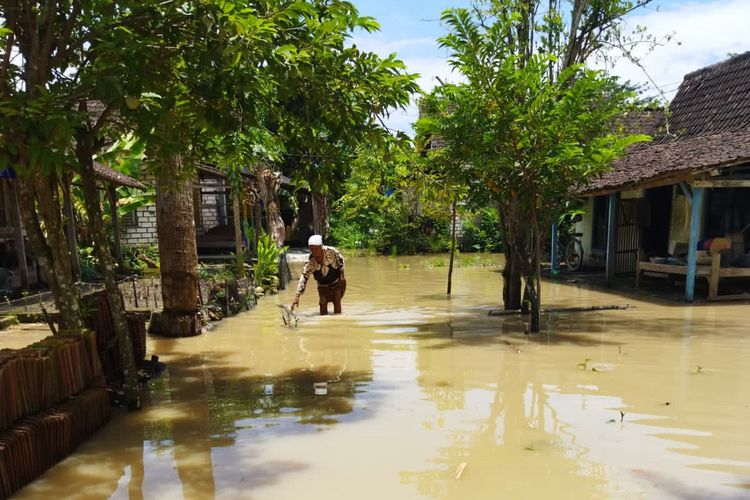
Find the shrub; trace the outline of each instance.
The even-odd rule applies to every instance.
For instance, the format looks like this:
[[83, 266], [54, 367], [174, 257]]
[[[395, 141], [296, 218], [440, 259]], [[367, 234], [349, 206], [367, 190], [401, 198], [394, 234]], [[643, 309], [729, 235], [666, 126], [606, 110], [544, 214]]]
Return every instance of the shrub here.
[[385, 199], [379, 210], [364, 210], [349, 218], [334, 214], [331, 218], [331, 235], [335, 244], [343, 248], [371, 249], [386, 254], [416, 254], [445, 252], [450, 246], [450, 231], [448, 223], [423, 215], [412, 216], [408, 208], [394, 199]]
[[132, 247], [126, 246], [123, 247], [123, 261], [126, 270], [140, 274], [150, 269], [158, 269], [160, 264], [159, 252], [157, 244], [150, 246], [136, 246]]
[[79, 257], [81, 276], [81, 281], [88, 282], [101, 280], [101, 275], [98, 270], [98, 263], [93, 254], [93, 247], [79, 247], [78, 251]]
[[466, 252], [498, 252], [504, 250], [503, 236], [498, 215], [496, 210], [491, 208], [485, 208], [479, 210], [474, 216], [466, 220], [462, 224], [462, 235], [458, 242], [459, 250]]
[[255, 283], [259, 285], [269, 285], [278, 284], [279, 264], [279, 258], [282, 253], [286, 252], [287, 246], [279, 249], [276, 244], [267, 233], [263, 232], [258, 239], [257, 252], [257, 261], [254, 267], [254, 275]]

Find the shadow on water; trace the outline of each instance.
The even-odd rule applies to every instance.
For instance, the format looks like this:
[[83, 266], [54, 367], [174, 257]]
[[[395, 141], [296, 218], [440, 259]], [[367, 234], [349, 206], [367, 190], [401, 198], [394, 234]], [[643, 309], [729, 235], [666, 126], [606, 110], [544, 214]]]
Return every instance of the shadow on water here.
[[[217, 494], [216, 475], [237, 465], [217, 458], [216, 449], [233, 447], [241, 439], [251, 439], [254, 446], [279, 434], [290, 435], [316, 432], [342, 422], [368, 418], [373, 412], [355, 412], [355, 395], [363, 391], [373, 378], [371, 373], [345, 370], [337, 365], [293, 369], [272, 375], [249, 375], [242, 367], [222, 366], [224, 354], [201, 355], [182, 353], [171, 350], [167, 371], [153, 382], [144, 397], [144, 408], [138, 413], [117, 413], [111, 424], [103, 429], [95, 439], [83, 445], [77, 454], [50, 471], [55, 476], [46, 481], [44, 476], [19, 493], [19, 498], [107, 498], [113, 496], [133, 499], [151, 497], [213, 498]], [[266, 486], [309, 467], [305, 462], [292, 461], [260, 460], [256, 450], [244, 448], [243, 454], [244, 463], [236, 482], [254, 488]], [[165, 485], [152, 484], [156, 466], [144, 466], [144, 456], [170, 456], [179, 481], [163, 480], [174, 489], [167, 492], [158, 490]], [[368, 403], [377, 400], [377, 395], [368, 396]], [[173, 341], [159, 340], [162, 347]], [[244, 490], [237, 495], [247, 497], [248, 492]]]
[[486, 311], [476, 308], [457, 310], [455, 317], [448, 317], [443, 321], [389, 323], [392, 332], [399, 328], [404, 330], [404, 336], [414, 340], [444, 340], [444, 343], [432, 343], [424, 347], [430, 349], [445, 349], [457, 345], [517, 345], [535, 342], [547, 345], [568, 345], [584, 347], [597, 346], [621, 346], [627, 342], [620, 339], [621, 333], [636, 334], [641, 338], [668, 339], [677, 339], [694, 334], [706, 335], [722, 333], [738, 328], [737, 317], [733, 315], [704, 315], [699, 308], [694, 315], [690, 306], [684, 306], [686, 317], [645, 314], [637, 307], [624, 310], [606, 311], [552, 312], [542, 313], [542, 331], [536, 334], [528, 334], [528, 315], [487, 316]]

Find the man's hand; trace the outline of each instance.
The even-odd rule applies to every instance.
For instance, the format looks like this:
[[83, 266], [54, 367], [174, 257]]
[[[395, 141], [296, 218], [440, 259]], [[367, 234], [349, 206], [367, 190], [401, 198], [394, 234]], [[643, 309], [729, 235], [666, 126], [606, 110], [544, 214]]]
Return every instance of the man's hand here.
[[291, 310], [294, 311], [299, 305], [300, 295], [301, 294], [297, 293], [291, 306]]

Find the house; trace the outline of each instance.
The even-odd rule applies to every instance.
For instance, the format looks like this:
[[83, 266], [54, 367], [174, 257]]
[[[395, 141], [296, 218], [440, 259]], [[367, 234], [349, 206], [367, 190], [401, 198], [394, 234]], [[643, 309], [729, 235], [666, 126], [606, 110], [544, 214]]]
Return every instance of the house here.
[[[268, 231], [266, 204], [254, 171], [246, 169], [240, 172], [242, 187], [240, 200], [232, 200], [230, 183], [224, 170], [208, 164], [197, 164], [194, 186], [194, 211], [199, 259], [206, 261], [223, 260], [237, 249], [235, 221], [239, 219], [242, 248], [254, 247], [255, 242], [248, 242], [244, 229], [251, 228], [257, 236], [262, 231]], [[311, 234], [323, 230], [314, 222], [320, 219], [319, 214], [326, 211], [319, 206], [324, 202], [323, 196], [311, 194], [307, 188], [297, 189], [289, 178], [278, 173], [274, 173], [277, 185], [274, 195], [280, 216], [286, 228], [287, 243], [303, 244]], [[156, 204], [149, 204], [137, 208], [121, 220], [120, 238], [125, 246], [155, 246], [158, 242], [156, 224]], [[154, 177], [144, 176], [143, 183], [154, 184]], [[239, 218], [235, 220], [235, 211], [239, 211]]]
[[[194, 208], [197, 236], [207, 242], [206, 248], [212, 252], [212, 246], [218, 251], [228, 245], [229, 251], [234, 251], [233, 204], [230, 194], [231, 190], [225, 173], [212, 165], [198, 164], [194, 188]], [[157, 245], [156, 207], [153, 203], [139, 207], [121, 220], [121, 241], [129, 247]], [[254, 188], [252, 175], [244, 171], [241, 175], [246, 198], [253, 199]], [[209, 235], [226, 232], [227, 227], [231, 233], [229, 244], [222, 238], [213, 238]], [[154, 178], [146, 174], [142, 180], [146, 185], [154, 185]]]
[[[16, 287], [28, 290], [30, 286], [40, 284], [41, 278], [38, 263], [30, 248], [20, 215], [15, 179], [17, 174], [11, 167], [0, 171], [0, 294], [9, 296]], [[108, 199], [112, 214], [117, 214], [118, 196], [116, 189], [119, 185], [139, 189], [146, 189], [141, 182], [99, 163], [95, 162], [94, 169], [99, 189]], [[66, 234], [71, 255], [74, 275], [80, 278], [80, 267], [77, 244], [76, 221], [70, 192], [72, 176], [66, 172], [62, 180], [64, 210], [66, 215]], [[122, 261], [121, 240], [117, 237], [120, 231], [115, 230], [114, 247], [117, 260]], [[112, 216], [117, 229], [118, 217]]]
[[586, 214], [577, 226], [576, 232], [583, 234], [582, 241], [587, 264], [605, 266], [608, 282], [618, 273], [635, 273], [638, 279], [642, 273], [685, 277], [685, 297], [689, 302], [694, 299], [696, 277], [709, 281], [709, 299], [718, 299], [719, 284], [731, 279], [750, 277], [750, 122], [750, 51], [686, 75], [666, 113], [653, 112], [650, 116], [640, 116], [636, 127], [653, 137], [653, 142], [637, 144], [606, 173], [595, 179], [581, 192], [586, 198]]

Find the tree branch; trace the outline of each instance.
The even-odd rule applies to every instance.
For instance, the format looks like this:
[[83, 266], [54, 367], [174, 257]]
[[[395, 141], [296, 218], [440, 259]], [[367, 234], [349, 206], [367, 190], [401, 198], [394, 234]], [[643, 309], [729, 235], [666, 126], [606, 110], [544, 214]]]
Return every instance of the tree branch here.
[[9, 94], [8, 83], [10, 67], [11, 55], [15, 40], [15, 35], [12, 30], [7, 36], [3, 55], [2, 66], [0, 66], [0, 87], [3, 97], [7, 99]]

